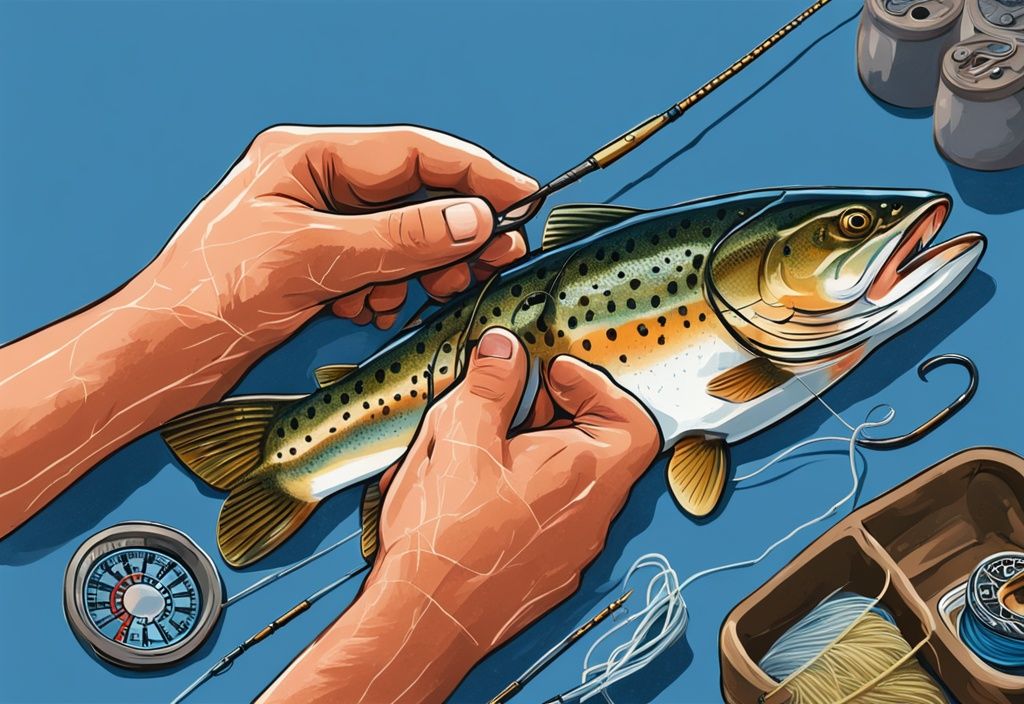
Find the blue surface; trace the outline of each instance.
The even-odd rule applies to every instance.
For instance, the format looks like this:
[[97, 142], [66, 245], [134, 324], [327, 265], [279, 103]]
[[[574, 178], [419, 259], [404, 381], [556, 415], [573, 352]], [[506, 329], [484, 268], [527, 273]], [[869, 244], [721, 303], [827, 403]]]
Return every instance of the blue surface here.
[[[12, 339], [103, 295], [142, 267], [259, 129], [273, 123], [419, 123], [466, 136], [542, 180], [560, 172], [605, 140], [689, 91], [802, 9], [804, 0], [707, 2], [253, 3], [0, 2], [0, 340]], [[655, 206], [720, 192], [788, 184], [922, 187], [954, 193], [955, 206], [944, 236], [975, 229], [991, 238], [981, 270], [938, 312], [878, 352], [829, 394], [829, 403], [854, 422], [879, 400], [895, 405], [899, 430], [910, 428], [961, 389], [960, 369], [938, 369], [924, 385], [913, 368], [933, 351], [972, 355], [982, 372], [981, 388], [972, 404], [926, 440], [894, 453], [870, 453], [862, 503], [958, 449], [983, 443], [1022, 451], [1020, 394], [1024, 173], [977, 174], [945, 164], [932, 146], [930, 113], [886, 108], [864, 92], [854, 70], [855, 1], [836, 0], [792, 37], [638, 152], [559, 196], [554, 202], [615, 200], [626, 205]], [[118, 520], [147, 519], [175, 525], [215, 554], [214, 524], [223, 496], [200, 486], [176, 465], [155, 434], [122, 449], [0, 545], [0, 581], [4, 618], [0, 634], [0, 701], [165, 702], [220, 656], [282, 610], [357, 562], [356, 549], [346, 549], [230, 608], [200, 656], [178, 668], [139, 676], [100, 664], [77, 643], [63, 620], [60, 592], [65, 563], [84, 537]], [[700, 526], [681, 515], [666, 492], [663, 459], [641, 480], [577, 595], [470, 673], [454, 701], [485, 701], [548, 646], [619, 592], [616, 582], [636, 557], [653, 549], [666, 554], [682, 576], [724, 562], [747, 558], [845, 494], [849, 480], [839, 446], [834, 454], [790, 462], [762, 482], [731, 493], [719, 518]], [[717, 631], [729, 610], [829, 526], [830, 521], [798, 537], [755, 568], [709, 577], [686, 590], [693, 617], [686, 639], [646, 672], [614, 690], [617, 702], [720, 702]], [[251, 370], [240, 392], [293, 392], [311, 389], [311, 370], [323, 363], [357, 361], [390, 338], [325, 316]], [[354, 583], [332, 594], [195, 695], [194, 702], [248, 701], [353, 598]], [[328, 501], [294, 540], [256, 568], [236, 572], [218, 561], [230, 594], [355, 528], [356, 490]], [[841, 428], [821, 407], [811, 407], [733, 451], [739, 471], [749, 471], [792, 442]], [[575, 682], [585, 648], [577, 647], [535, 680], [521, 700], [538, 702]]]

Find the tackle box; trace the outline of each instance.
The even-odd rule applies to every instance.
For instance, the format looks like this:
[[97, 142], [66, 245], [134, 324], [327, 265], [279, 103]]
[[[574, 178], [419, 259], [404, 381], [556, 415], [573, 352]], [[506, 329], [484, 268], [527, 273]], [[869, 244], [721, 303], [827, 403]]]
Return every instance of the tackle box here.
[[[772, 578], [733, 609], [723, 624], [720, 636], [722, 691], [728, 704], [753, 704], [778, 685], [756, 665], [774, 642], [820, 601], [839, 588], [873, 598], [882, 592], [888, 572], [890, 583], [881, 600], [911, 647], [931, 636], [917, 656], [962, 704], [1024, 703], [1024, 678], [994, 670], [962, 644], [955, 631], [957, 603], [954, 598], [981, 560], [999, 551], [1024, 551], [1024, 458], [996, 448], [970, 448], [945, 459], [855, 511], [815, 541]], [[766, 704], [783, 704], [791, 698], [784, 690], [765, 700]]]

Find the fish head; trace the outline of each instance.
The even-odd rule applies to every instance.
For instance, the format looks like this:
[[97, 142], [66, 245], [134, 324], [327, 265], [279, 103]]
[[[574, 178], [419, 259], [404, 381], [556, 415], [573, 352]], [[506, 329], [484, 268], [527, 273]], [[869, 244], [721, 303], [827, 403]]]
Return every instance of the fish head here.
[[945, 300], [977, 265], [986, 245], [980, 233], [964, 234], [937, 245], [934, 241], [952, 209], [948, 195], [930, 191], [875, 189], [791, 189], [723, 237], [712, 251], [704, 277], [713, 305], [738, 339], [757, 353], [783, 363], [812, 364], [832, 360], [848, 350], [871, 348], [913, 323]]

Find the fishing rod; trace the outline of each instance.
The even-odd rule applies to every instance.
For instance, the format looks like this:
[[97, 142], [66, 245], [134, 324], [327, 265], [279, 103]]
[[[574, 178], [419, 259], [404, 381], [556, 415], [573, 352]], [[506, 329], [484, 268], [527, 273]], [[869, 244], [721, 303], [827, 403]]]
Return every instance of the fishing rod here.
[[682, 100], [674, 104], [665, 111], [653, 116], [609, 142], [572, 168], [540, 187], [537, 191], [515, 203], [498, 215], [496, 219], [495, 234], [506, 232], [520, 228], [537, 213], [546, 197], [580, 180], [590, 173], [607, 167], [635, 149], [666, 126], [674, 121], [769, 50], [832, 0], [818, 0], [734, 63]]

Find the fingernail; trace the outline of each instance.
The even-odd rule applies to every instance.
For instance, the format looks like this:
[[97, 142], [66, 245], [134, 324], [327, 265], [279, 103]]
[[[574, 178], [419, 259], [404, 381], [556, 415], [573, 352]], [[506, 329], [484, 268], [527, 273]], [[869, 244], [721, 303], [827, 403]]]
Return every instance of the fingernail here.
[[460, 203], [449, 207], [443, 211], [450, 235], [454, 241], [459, 242], [475, 238], [478, 228], [478, 217], [475, 207], [469, 203]]
[[482, 357], [487, 357], [503, 359], [510, 359], [512, 355], [512, 341], [506, 335], [496, 331], [487, 331], [482, 337], [478, 346], [478, 355]]

